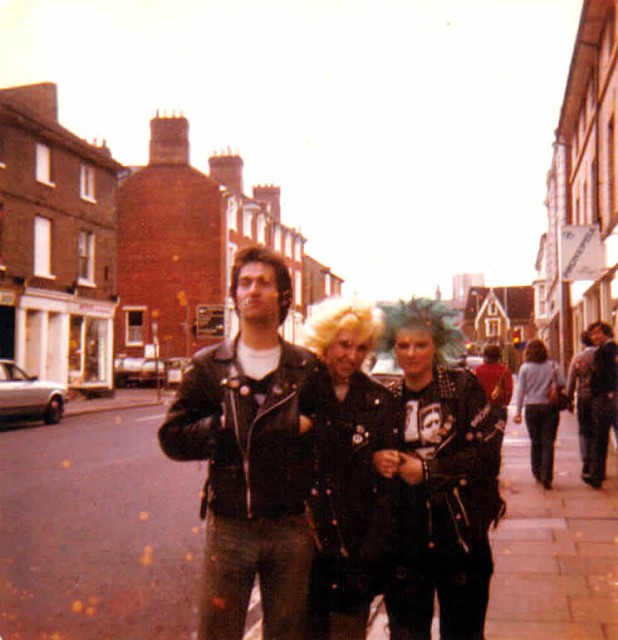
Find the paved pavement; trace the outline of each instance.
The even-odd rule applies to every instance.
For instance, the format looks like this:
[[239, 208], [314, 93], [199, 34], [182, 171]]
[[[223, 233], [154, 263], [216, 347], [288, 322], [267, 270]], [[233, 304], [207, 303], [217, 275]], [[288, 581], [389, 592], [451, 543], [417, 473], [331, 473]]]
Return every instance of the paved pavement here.
[[[618, 474], [615, 441], [610, 444], [607, 479], [602, 490], [595, 490], [581, 482], [576, 419], [569, 413], [563, 411], [556, 448], [554, 489], [546, 490], [532, 479], [529, 462], [529, 443], [525, 427], [509, 421], [503, 447], [502, 490], [508, 504], [507, 516], [491, 535], [494, 552], [495, 568], [486, 628], [486, 640], [618, 640]], [[172, 393], [153, 389], [124, 389], [116, 391], [114, 397], [90, 400], [74, 398], [67, 408], [67, 415], [168, 403]], [[368, 636], [369, 640], [388, 639], [387, 623], [383, 608], [376, 602], [376, 612]]]

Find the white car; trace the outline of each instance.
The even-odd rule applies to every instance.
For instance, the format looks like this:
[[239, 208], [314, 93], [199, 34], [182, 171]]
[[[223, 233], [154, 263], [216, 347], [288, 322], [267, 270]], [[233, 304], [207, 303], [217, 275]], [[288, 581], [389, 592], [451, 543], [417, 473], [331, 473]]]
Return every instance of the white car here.
[[63, 383], [39, 380], [37, 376], [30, 376], [26, 373], [11, 360], [0, 359], [0, 420], [27, 419], [42, 419], [47, 424], [56, 424], [61, 420], [65, 405], [68, 401], [67, 386]]

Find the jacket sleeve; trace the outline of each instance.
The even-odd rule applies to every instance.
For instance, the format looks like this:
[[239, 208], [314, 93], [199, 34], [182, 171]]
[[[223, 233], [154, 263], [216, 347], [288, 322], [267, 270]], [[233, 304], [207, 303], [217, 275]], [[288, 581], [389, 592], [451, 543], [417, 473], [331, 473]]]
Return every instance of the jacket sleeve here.
[[577, 375], [577, 368], [578, 356], [575, 356], [572, 361], [569, 369], [567, 379], [566, 388], [565, 392], [570, 401], [573, 401], [575, 391]]
[[497, 426], [497, 418], [487, 402], [483, 388], [474, 376], [466, 373], [457, 386], [457, 412], [452, 439], [437, 450], [436, 455], [427, 461], [428, 480], [433, 486], [487, 479], [495, 479], [498, 475], [500, 467], [500, 455], [503, 433]]
[[521, 414], [523, 409], [525, 392], [526, 382], [526, 367], [522, 364], [519, 370], [517, 389], [515, 402], [516, 406], [516, 412], [519, 416]]
[[513, 381], [513, 377], [511, 373], [509, 368], [505, 364], [504, 379], [504, 404], [507, 405], [509, 404], [512, 398], [514, 389]]
[[167, 456], [175, 460], [201, 460], [208, 459], [214, 451], [217, 433], [221, 428], [222, 402], [222, 394], [210, 362], [206, 360], [198, 362], [194, 360], [186, 369], [176, 397], [169, 409], [163, 423], [158, 432], [159, 441], [162, 449]]

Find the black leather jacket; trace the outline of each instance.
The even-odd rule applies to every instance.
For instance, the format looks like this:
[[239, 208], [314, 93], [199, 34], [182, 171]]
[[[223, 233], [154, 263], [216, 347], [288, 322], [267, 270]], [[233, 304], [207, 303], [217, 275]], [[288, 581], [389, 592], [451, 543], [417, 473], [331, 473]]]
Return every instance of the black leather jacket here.
[[[424, 422], [432, 438], [423, 454], [426, 464], [426, 481], [413, 487], [400, 480], [399, 508], [401, 553], [409, 561], [428, 550], [451, 554], [474, 552], [476, 548], [485, 548], [488, 528], [492, 522], [496, 524], [505, 512], [506, 506], [499, 493], [498, 484], [501, 445], [503, 436], [502, 426], [491, 411], [482, 387], [474, 375], [465, 370], [449, 370], [442, 366], [434, 368], [434, 381], [418, 394], [420, 422]], [[410, 451], [404, 440], [406, 404], [403, 392], [403, 379], [390, 387], [398, 400], [398, 420], [401, 427], [401, 449]]]
[[159, 431], [160, 444], [166, 455], [175, 460], [210, 460], [207, 493], [208, 507], [216, 514], [242, 518], [271, 518], [304, 513], [304, 500], [310, 491], [314, 459], [311, 438], [299, 434], [299, 391], [315, 362], [314, 355], [283, 341], [281, 357], [264, 401], [256, 413], [246, 380], [237, 361], [235, 343], [226, 342], [198, 351], [185, 371], [178, 393]]
[[303, 402], [304, 407], [314, 407], [310, 414], [314, 424], [318, 463], [315, 483], [309, 503], [313, 521], [317, 550], [323, 555], [357, 559], [372, 560], [383, 554], [394, 531], [391, 521], [393, 481], [382, 478], [373, 468], [373, 454], [378, 450], [398, 447], [397, 430], [393, 428], [393, 397], [387, 389], [359, 371], [352, 376], [347, 396], [343, 402], [337, 401], [330, 376], [324, 366], [320, 364], [316, 375], [312, 376], [308, 389], [310, 402]]

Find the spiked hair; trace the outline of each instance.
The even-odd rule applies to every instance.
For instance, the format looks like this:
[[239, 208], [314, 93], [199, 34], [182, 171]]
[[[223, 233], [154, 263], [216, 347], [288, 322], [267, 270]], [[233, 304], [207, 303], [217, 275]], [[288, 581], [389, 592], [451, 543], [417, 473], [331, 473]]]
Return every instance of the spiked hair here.
[[390, 351], [394, 348], [397, 332], [402, 329], [417, 331], [426, 331], [431, 334], [436, 350], [436, 357], [438, 361], [443, 363], [449, 360], [458, 358], [464, 350], [463, 346], [464, 338], [463, 334], [454, 324], [456, 313], [437, 300], [414, 297], [408, 302], [401, 300], [397, 303], [381, 303], [380, 307], [385, 315], [386, 329], [383, 336], [382, 347], [383, 351]]

